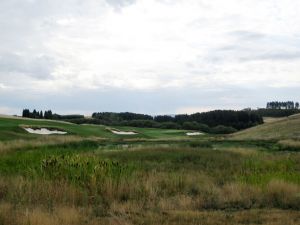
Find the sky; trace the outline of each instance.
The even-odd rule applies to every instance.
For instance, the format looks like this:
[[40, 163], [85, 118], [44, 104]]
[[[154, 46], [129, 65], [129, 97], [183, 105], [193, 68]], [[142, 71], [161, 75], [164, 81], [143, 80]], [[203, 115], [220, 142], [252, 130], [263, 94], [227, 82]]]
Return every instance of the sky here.
[[88, 115], [94, 112], [108, 111], [121, 112], [125, 111], [152, 114], [170, 114], [199, 112], [217, 109], [236, 109], [264, 107], [267, 101], [300, 100], [300, 0], [133, 0], [0, 0], [0, 114], [20, 114], [23, 108], [42, 110], [51, 109], [55, 112], [63, 114], [79, 113]]

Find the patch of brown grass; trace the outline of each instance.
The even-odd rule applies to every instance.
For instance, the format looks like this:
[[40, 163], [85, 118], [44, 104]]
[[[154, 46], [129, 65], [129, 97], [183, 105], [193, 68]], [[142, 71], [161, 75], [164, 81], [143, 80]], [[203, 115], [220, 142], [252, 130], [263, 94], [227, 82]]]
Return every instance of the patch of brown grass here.
[[19, 208], [16, 208], [9, 204], [0, 204], [0, 224], [11, 225], [72, 225], [78, 225], [83, 223], [83, 219], [84, 215], [80, 210], [74, 208], [66, 207], [57, 207], [52, 213], [46, 210], [41, 208], [31, 208], [33, 209], [27, 208], [23, 209]]
[[284, 181], [280, 180], [272, 180], [267, 186], [265, 191], [264, 200], [266, 206], [271, 206], [279, 208], [287, 209], [291, 208], [300, 210], [300, 189], [299, 185], [288, 183]]
[[300, 216], [299, 211], [277, 210], [272, 209], [256, 210], [226, 211], [206, 211], [184, 210], [153, 211], [151, 210], [145, 211], [138, 213], [132, 213], [125, 211], [122, 213], [114, 214], [104, 217], [96, 217], [91, 214], [92, 210], [63, 206], [58, 206], [51, 212], [40, 207], [28, 208], [16, 208], [9, 204], [3, 203], [0, 206], [0, 224], [11, 225], [79, 225], [83, 224], [90, 225], [139, 225], [141, 224], [154, 225], [158, 224], [163, 225], [183, 225], [187, 224], [202, 225], [231, 225], [235, 224], [240, 225], [245, 224], [252, 225], [256, 224], [275, 225], [280, 225], [284, 224], [291, 225], [297, 225], [300, 221]]
[[[0, 202], [0, 224], [11, 225], [40, 225], [57, 224], [61, 225], [94, 224], [109, 224], [113, 225], [122, 224], [160, 224], [165, 225], [198, 224], [265, 224], [271, 225], [288, 224], [297, 224], [300, 220], [300, 214], [297, 210], [300, 205], [299, 186], [282, 181], [273, 180], [265, 187], [235, 183], [230, 183], [222, 185], [218, 185], [204, 175], [195, 173], [176, 176], [167, 173], [153, 172], [145, 176], [141, 176], [140, 179], [124, 180], [117, 184], [109, 180], [100, 187], [90, 187], [90, 190], [83, 190], [64, 182], [60, 182], [40, 180], [28, 180], [21, 177], [0, 179], [0, 192], [3, 193]], [[278, 209], [293, 209], [296, 211], [283, 211]], [[273, 211], [269, 208], [279, 208]], [[99, 200], [95, 199], [98, 193]], [[263, 210], [253, 210], [263, 208]], [[248, 211], [244, 209], [253, 209]]]
[[140, 217], [135, 217], [133, 220], [133, 224], [147, 224], [152, 225], [156, 224], [165, 225], [184, 225], [188, 224], [199, 225], [240, 225], [244, 224], [253, 225], [257, 224], [272, 225], [283, 225], [281, 224], [295, 225], [299, 224], [300, 220], [300, 216], [298, 211], [291, 211], [275, 210], [269, 209], [271, 210], [252, 210], [232, 212], [220, 211], [170, 211], [162, 212], [158, 213], [148, 212], [144, 214]]
[[300, 151], [300, 140], [296, 140], [289, 139], [285, 140], [282, 140], [277, 143], [283, 148], [288, 149], [286, 150], [293, 149], [299, 149]]
[[300, 129], [300, 114], [295, 114], [297, 115], [290, 116], [270, 123], [266, 123], [244, 130], [238, 132], [230, 135], [228, 137], [233, 140], [277, 140], [295, 138], [299, 138], [300, 136], [299, 127]]
[[42, 146], [47, 145], [55, 145], [68, 143], [75, 142], [79, 142], [83, 140], [84, 140], [84, 138], [77, 136], [62, 136], [49, 135], [45, 136], [42, 136], [36, 139], [32, 140], [24, 140], [22, 139], [10, 141], [0, 142], [0, 153], [6, 153], [16, 149], [27, 148], [33, 148]]
[[58, 204], [66, 204], [70, 206], [76, 206], [85, 204], [88, 200], [86, 195], [83, 191], [76, 187], [65, 182], [61, 181], [33, 180], [24, 179], [23, 177], [17, 177], [13, 178], [0, 178], [0, 192], [2, 193], [0, 197], [0, 201], [2, 200], [10, 202], [16, 205], [42, 205], [46, 206], [50, 208]]
[[227, 147], [225, 148], [221, 148], [221, 150], [223, 150], [227, 152], [229, 152], [237, 154], [244, 156], [250, 156], [255, 155], [259, 153], [257, 149], [255, 148], [251, 148], [247, 147], [249, 148], [239, 147]]

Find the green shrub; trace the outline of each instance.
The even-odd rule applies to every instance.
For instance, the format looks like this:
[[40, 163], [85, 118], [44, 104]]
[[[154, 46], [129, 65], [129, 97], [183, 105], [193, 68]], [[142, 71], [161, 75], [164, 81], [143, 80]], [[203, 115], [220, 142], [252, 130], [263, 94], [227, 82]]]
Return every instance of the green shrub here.
[[211, 130], [211, 133], [218, 134], [228, 134], [233, 133], [238, 131], [234, 128], [232, 127], [222, 126], [224, 125], [220, 125], [215, 127], [214, 126]]
[[167, 129], [181, 129], [181, 126], [178, 124], [174, 122], [164, 122], [160, 124], [160, 128]]
[[212, 148], [212, 143], [208, 141], [192, 141], [194, 142], [189, 142], [189, 146], [194, 148], [198, 147], [205, 148]]
[[113, 180], [117, 181], [121, 178], [127, 177], [131, 174], [133, 170], [133, 166], [122, 165], [117, 161], [97, 159], [98, 158], [76, 155], [63, 155], [59, 156], [51, 156], [41, 161], [41, 167], [43, 174], [46, 178], [55, 179], [60, 179], [67, 180], [73, 183], [84, 185], [88, 183], [93, 180], [99, 182], [105, 179], [109, 178]]
[[193, 130], [198, 130], [199, 128], [199, 123], [198, 123], [194, 121], [192, 122], [184, 122], [182, 126], [184, 128], [182, 129]]

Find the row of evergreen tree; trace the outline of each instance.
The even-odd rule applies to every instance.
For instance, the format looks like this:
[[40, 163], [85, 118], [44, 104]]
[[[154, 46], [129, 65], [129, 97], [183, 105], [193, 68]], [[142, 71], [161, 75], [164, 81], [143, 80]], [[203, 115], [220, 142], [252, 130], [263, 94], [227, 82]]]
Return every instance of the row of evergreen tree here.
[[163, 115], [153, 116], [141, 114], [131, 113], [129, 112], [123, 113], [105, 112], [93, 113], [92, 118], [99, 121], [93, 121], [109, 125], [130, 125], [134, 124], [136, 126], [157, 126], [160, 124], [164, 127], [181, 128], [184, 123], [191, 122], [195, 122], [201, 125], [202, 124], [212, 127], [220, 125], [231, 127], [239, 130], [263, 123], [262, 117], [255, 113], [251, 111], [250, 112], [246, 111], [222, 110], [217, 110], [213, 111], [200, 113], [191, 114], [191, 115], [184, 114], [172, 116], [168, 115]]
[[52, 113], [52, 110], [46, 110], [43, 114], [43, 111], [37, 111], [35, 108], [32, 112], [28, 109], [23, 109], [22, 116], [23, 117], [39, 119], [44, 119], [61, 120], [65, 120], [80, 119], [84, 119], [84, 115], [61, 115], [54, 113]]
[[53, 119], [53, 115], [51, 110], [48, 110], [43, 113], [43, 111], [37, 111], [35, 108], [32, 112], [28, 109], [23, 109], [22, 116], [23, 117], [29, 118], [42, 119]]
[[272, 101], [274, 102], [268, 102], [266, 108], [269, 109], [299, 109], [299, 102], [288, 101], [282, 102], [276, 101]]
[[276, 117], [288, 116], [297, 113], [300, 111], [298, 102], [289, 101], [283, 102], [276, 101], [272, 102], [268, 102], [265, 109], [233, 111], [235, 110], [216, 110], [208, 112], [189, 114], [181, 114], [172, 116], [170, 115], [163, 115], [151, 116], [151, 115], [126, 112], [117, 113], [113, 112], [98, 112], [92, 114], [92, 119], [84, 118], [84, 115], [63, 115], [53, 114], [51, 110], [41, 111], [33, 110], [32, 112], [28, 109], [24, 109], [22, 116], [30, 118], [62, 120], [79, 124], [86, 123], [112, 125], [144, 127], [148, 127], [176, 129], [197, 129], [209, 132], [213, 130], [214, 127], [222, 126], [223, 132], [225, 129], [229, 131], [244, 129], [263, 123], [263, 117], [269, 116]]

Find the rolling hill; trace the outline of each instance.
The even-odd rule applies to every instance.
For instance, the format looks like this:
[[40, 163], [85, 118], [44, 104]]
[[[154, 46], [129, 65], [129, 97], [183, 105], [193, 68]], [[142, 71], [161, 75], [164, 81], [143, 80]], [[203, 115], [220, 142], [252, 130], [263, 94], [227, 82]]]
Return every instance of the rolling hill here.
[[283, 118], [279, 120], [275, 120], [252, 128], [241, 131], [234, 134], [230, 135], [230, 139], [243, 140], [268, 140], [291, 139], [300, 139], [300, 114], [296, 114], [288, 117]]

